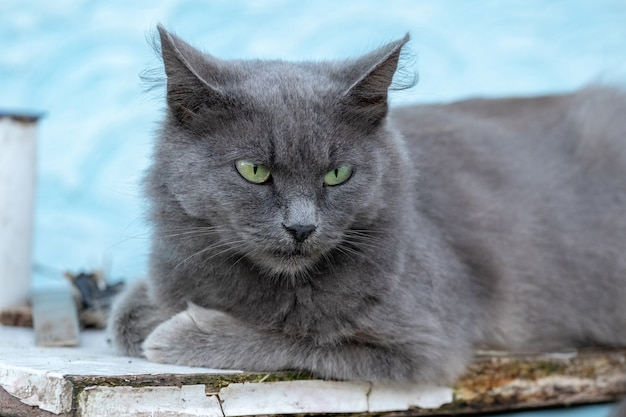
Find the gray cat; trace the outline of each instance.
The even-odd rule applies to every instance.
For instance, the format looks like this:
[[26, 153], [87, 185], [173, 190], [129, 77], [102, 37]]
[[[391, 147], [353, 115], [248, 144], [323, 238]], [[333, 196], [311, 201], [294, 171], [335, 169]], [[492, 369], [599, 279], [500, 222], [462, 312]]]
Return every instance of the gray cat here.
[[522, 351], [547, 351], [593, 345], [626, 346], [626, 94], [613, 88], [591, 88], [569, 95], [493, 100], [470, 100], [444, 105], [420, 105], [388, 110], [388, 93], [407, 36], [357, 59], [333, 62], [223, 61], [200, 52], [159, 26], [162, 56], [167, 77], [167, 110], [146, 181], [154, 230], [149, 281], [137, 283], [118, 299], [109, 324], [115, 346], [122, 352], [158, 362], [257, 371], [300, 370], [325, 378], [378, 381], [401, 380], [448, 384], [461, 374], [477, 347]]

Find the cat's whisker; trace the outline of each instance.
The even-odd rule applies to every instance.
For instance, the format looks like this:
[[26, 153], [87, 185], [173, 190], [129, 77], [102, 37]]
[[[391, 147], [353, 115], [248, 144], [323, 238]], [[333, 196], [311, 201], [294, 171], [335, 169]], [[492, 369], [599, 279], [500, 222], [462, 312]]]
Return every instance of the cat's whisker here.
[[159, 229], [163, 232], [182, 232], [186, 231], [203, 230], [225, 230], [226, 228], [222, 225], [212, 225], [208, 226], [195, 226], [179, 227], [167, 229]]
[[217, 235], [221, 233], [225, 233], [230, 232], [230, 229], [224, 227], [210, 226], [204, 226], [200, 227], [194, 227], [175, 229], [166, 230], [162, 231], [162, 234], [155, 234], [154, 237], [157, 238], [164, 238], [187, 237], [199, 237], [204, 236]]
[[369, 265], [371, 258], [371, 253], [370, 249], [379, 250], [380, 246], [374, 244], [370, 245], [365, 243], [353, 242], [348, 240], [344, 240], [338, 245], [336, 247], [337, 250], [347, 256], [354, 257], [366, 261]]
[[221, 232], [215, 231], [190, 231], [188, 232], [176, 233], [163, 235], [153, 236], [156, 238], [160, 238], [164, 239], [169, 238], [186, 238], [203, 237], [217, 235]]
[[385, 271], [381, 268], [379, 264], [371, 262], [371, 258], [363, 253], [355, 250], [342, 246], [335, 247], [338, 251], [346, 256], [361, 260], [368, 265], [368, 267], [376, 271], [381, 274], [385, 274]]
[[[236, 265], [240, 262], [246, 257], [245, 254], [239, 254], [239, 257], [233, 262], [231, 264], [228, 270], [228, 272], [231, 272]], [[235, 255], [237, 254], [233, 254], [233, 256]]]
[[[377, 250], [380, 248], [380, 245], [376, 243], [376, 238], [372, 236], [367, 236], [367, 233], [359, 234], [355, 234], [352, 230], [346, 231], [346, 236], [350, 238], [343, 243], [348, 243], [358, 248], [363, 248]], [[423, 266], [422, 262], [415, 260], [417, 267], [425, 274], [429, 286], [432, 290], [432, 277], [429, 271], [429, 269]], [[358, 254], [362, 256], [367, 259], [367, 255], [360, 253]], [[356, 255], [358, 251], [353, 250], [351, 253]]]
[[380, 249], [381, 241], [380, 239], [366, 238], [362, 237], [346, 236], [346, 239], [341, 243], [346, 245], [351, 245], [356, 248], [363, 249], [369, 249], [378, 250]]
[[171, 229], [161, 231], [165, 234], [156, 234], [153, 230], [140, 233], [134, 235], [126, 236], [115, 243], [109, 248], [112, 248], [134, 239], [144, 239], [148, 240], [164, 238], [187, 237], [197, 237], [208, 236], [212, 234], [217, 234], [221, 232], [229, 232], [230, 230], [224, 227], [208, 226], [194, 226], [192, 227], [187, 227]]
[[363, 248], [381, 249], [380, 248], [380, 242], [379, 242], [372, 240], [362, 240], [354, 239], [350, 238], [352, 239], [346, 239], [344, 243], [351, 244], [356, 247]]
[[323, 251], [322, 256], [322, 257], [326, 266], [329, 268], [330, 272], [332, 275], [336, 275], [336, 271], [334, 263], [332, 259], [329, 254], [330, 253], [324, 252]]
[[348, 229], [343, 233], [352, 235], [373, 236], [379, 236], [387, 234], [388, 232], [380, 230], [355, 229]]
[[363, 253], [356, 250], [344, 244], [345, 245], [338, 245], [335, 249], [342, 253], [349, 256], [354, 256], [360, 258], [367, 259], [367, 258]]
[[241, 239], [232, 241], [222, 242], [208, 246], [198, 251], [187, 257], [178, 263], [173, 269], [177, 269], [192, 259], [202, 255], [208, 252], [213, 252], [214, 250], [226, 247], [226, 248], [211, 254], [208, 258], [205, 259], [205, 263], [219, 256], [234, 250], [234, 246], [238, 245], [246, 242], [246, 240]]

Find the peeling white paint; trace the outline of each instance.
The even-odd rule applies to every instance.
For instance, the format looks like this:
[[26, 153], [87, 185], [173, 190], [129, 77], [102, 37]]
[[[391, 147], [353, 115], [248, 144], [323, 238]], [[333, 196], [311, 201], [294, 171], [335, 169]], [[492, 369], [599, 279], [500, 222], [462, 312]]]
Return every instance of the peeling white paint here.
[[72, 398], [72, 383], [64, 377], [68, 375], [85, 376], [108, 376], [174, 374], [184, 375], [205, 374], [233, 374], [241, 371], [219, 370], [149, 363], [146, 359], [117, 356], [108, 345], [105, 331], [85, 331], [81, 333], [81, 346], [76, 348], [62, 347], [45, 348], [36, 346], [33, 329], [0, 326], [0, 387], [26, 404], [59, 414], [70, 410]]
[[302, 380], [300, 381], [288, 381], [253, 383], [238, 383], [232, 384], [220, 390], [219, 396], [222, 401], [222, 407], [226, 417], [265, 414], [329, 413], [347, 413], [368, 412], [367, 395], [371, 385], [366, 382], [341, 382], [314, 380]]
[[32, 406], [36, 406], [43, 410], [58, 414], [70, 412], [72, 403], [72, 384], [60, 375], [39, 370], [19, 367], [14, 367], [7, 365], [2, 365], [0, 368], [0, 386], [10, 394], [16, 397], [25, 404]]
[[105, 416], [126, 416], [139, 417], [148, 416], [163, 417], [167, 416], [188, 417], [200, 416], [205, 417], [223, 417], [218, 398], [214, 396], [205, 396], [205, 385], [189, 385], [180, 387], [171, 386], [163, 387], [107, 387], [99, 386], [86, 389], [80, 394], [78, 404], [78, 415], [86, 417]]
[[452, 401], [452, 392], [451, 388], [400, 384], [372, 386], [365, 382], [341, 382], [313, 380], [251, 383], [235, 383], [223, 388], [216, 394], [206, 395], [204, 385], [176, 387], [94, 387], [84, 390], [79, 397], [79, 416], [117, 415], [123, 412], [125, 415], [140, 416], [148, 415], [161, 416], [177, 415], [184, 416], [208, 416], [231, 417], [254, 415], [377, 412], [408, 410], [412, 407], [434, 409]]

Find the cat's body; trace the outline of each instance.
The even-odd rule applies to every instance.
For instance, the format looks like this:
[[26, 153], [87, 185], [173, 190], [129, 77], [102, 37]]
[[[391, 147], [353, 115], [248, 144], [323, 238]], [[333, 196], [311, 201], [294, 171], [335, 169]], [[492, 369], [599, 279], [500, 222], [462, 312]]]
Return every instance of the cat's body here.
[[[549, 350], [594, 345], [626, 346], [626, 94], [609, 89], [588, 89], [572, 95], [508, 100], [476, 100], [444, 105], [403, 107], [387, 113], [387, 93], [405, 38], [353, 61], [314, 64], [255, 61], [224, 62], [201, 54], [160, 28], [168, 88], [168, 112], [147, 180], [154, 231], [150, 281], [138, 283], [119, 299], [111, 320], [114, 343], [125, 353], [146, 355], [151, 360], [190, 365], [262, 371], [299, 369], [328, 378], [449, 382], [462, 372], [476, 346], [520, 350]], [[239, 171], [241, 162], [254, 164], [254, 171]]]

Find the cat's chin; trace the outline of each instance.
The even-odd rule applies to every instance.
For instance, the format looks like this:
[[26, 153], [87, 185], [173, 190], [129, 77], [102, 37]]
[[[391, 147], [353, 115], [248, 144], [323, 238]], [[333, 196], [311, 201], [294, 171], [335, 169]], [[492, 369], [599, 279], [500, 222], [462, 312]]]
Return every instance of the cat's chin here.
[[282, 252], [267, 253], [263, 256], [258, 257], [253, 261], [267, 272], [273, 274], [287, 276], [299, 276], [306, 275], [314, 266], [318, 261], [322, 254], [307, 254], [297, 251], [288, 253]]

